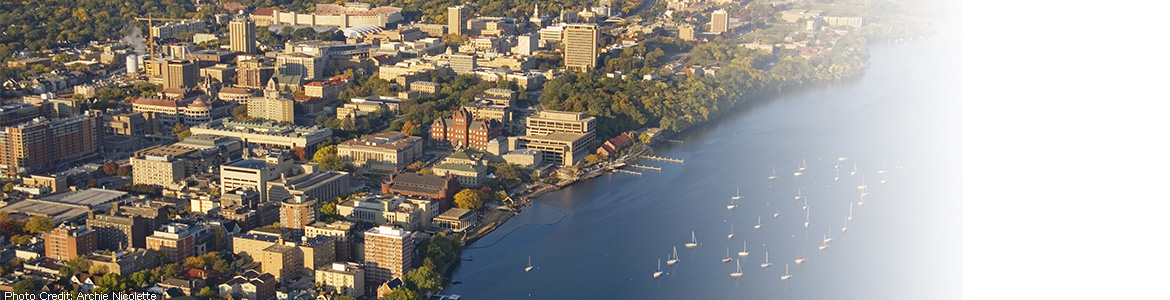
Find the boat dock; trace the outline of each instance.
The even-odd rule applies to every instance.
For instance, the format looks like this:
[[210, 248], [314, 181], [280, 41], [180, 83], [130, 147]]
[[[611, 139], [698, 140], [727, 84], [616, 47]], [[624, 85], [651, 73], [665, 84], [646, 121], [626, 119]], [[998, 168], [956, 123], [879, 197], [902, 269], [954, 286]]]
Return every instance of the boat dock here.
[[640, 176], [643, 174], [639, 172], [638, 172], [621, 169], [615, 169], [612, 171], [616, 172], [634, 175]]
[[641, 156], [641, 158], [644, 158], [654, 160], [670, 162], [676, 163], [680, 163], [680, 164], [684, 163], [684, 161], [680, 159], [666, 158], [662, 157], [650, 156]]
[[677, 144], [681, 144], [684, 142], [680, 140], [676, 140], [670, 139], [665, 141], [668, 142]]
[[657, 171], [661, 171], [661, 168], [659, 167], [646, 166], [642, 165], [635, 164], [631, 164], [630, 167], [648, 170]]
[[461, 295], [455, 294], [451, 295], [447, 295], [437, 294], [432, 296], [432, 299], [445, 300], [459, 300], [461, 297]]

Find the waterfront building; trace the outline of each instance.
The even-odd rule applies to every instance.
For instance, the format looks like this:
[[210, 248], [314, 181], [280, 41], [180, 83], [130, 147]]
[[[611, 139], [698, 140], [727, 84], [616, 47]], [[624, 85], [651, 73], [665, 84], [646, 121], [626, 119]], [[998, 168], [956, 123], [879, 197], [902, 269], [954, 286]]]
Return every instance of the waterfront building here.
[[378, 284], [396, 278], [401, 278], [408, 271], [414, 268], [414, 260], [415, 246], [413, 240], [413, 232], [390, 226], [378, 226], [365, 231], [365, 253], [366, 279], [367, 283]]
[[480, 222], [480, 217], [479, 213], [470, 210], [459, 208], [451, 208], [434, 218], [432, 222], [438, 228], [450, 230], [454, 232], [462, 232], [469, 227], [476, 225]]
[[593, 141], [596, 129], [596, 118], [576, 112], [542, 110], [526, 118], [526, 135], [534, 136], [560, 132], [565, 133], [574, 133], [585, 134], [585, 139], [582, 144], [584, 145]]
[[570, 71], [581, 72], [591, 70], [597, 66], [598, 48], [597, 46], [599, 33], [598, 26], [594, 24], [568, 24], [564, 30], [564, 41], [565, 45], [564, 64], [566, 69]]
[[97, 232], [84, 226], [73, 226], [65, 224], [61, 224], [60, 226], [44, 234], [44, 241], [45, 257], [62, 261], [67, 261], [97, 250]]
[[388, 194], [401, 195], [409, 197], [419, 197], [432, 199], [438, 202], [438, 211], [443, 211], [453, 206], [453, 197], [460, 190], [459, 185], [453, 176], [442, 177], [435, 175], [411, 173], [402, 173], [392, 174], [387, 182], [382, 184], [382, 190], [383, 194]]

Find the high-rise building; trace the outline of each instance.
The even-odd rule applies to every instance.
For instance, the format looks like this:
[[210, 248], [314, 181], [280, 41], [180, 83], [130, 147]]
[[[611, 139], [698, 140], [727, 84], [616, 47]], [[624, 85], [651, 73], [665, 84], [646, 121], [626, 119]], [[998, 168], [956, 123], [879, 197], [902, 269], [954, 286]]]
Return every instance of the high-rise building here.
[[448, 7], [447, 11], [448, 29], [448, 34], [462, 35], [464, 32], [464, 28], [467, 20], [466, 7], [462, 5], [456, 6]]
[[230, 49], [235, 52], [246, 53], [251, 54], [256, 52], [256, 29], [255, 23], [249, 18], [243, 18], [243, 19], [230, 22], [229, 26], [230, 36]]
[[678, 37], [683, 40], [687, 41], [691, 41], [695, 40], [694, 26], [687, 24], [683, 24], [678, 27]]
[[539, 39], [538, 34], [525, 34], [517, 37], [517, 43], [512, 49], [513, 54], [525, 55], [532, 55], [533, 52], [539, 48]]
[[714, 11], [711, 15], [711, 32], [718, 34], [726, 32], [728, 29], [728, 18], [726, 10], [721, 9]]
[[255, 97], [248, 100], [247, 109], [247, 113], [249, 117], [271, 120], [278, 122], [286, 122], [293, 123], [295, 119], [294, 110], [294, 100], [281, 97], [275, 93], [267, 92], [264, 97]]
[[154, 220], [142, 216], [122, 214], [116, 209], [110, 209], [110, 214], [95, 214], [91, 211], [88, 219], [85, 220], [85, 225], [92, 229], [98, 233], [98, 249], [115, 251], [127, 248], [146, 248], [146, 237], [152, 231]]
[[199, 71], [197, 66], [193, 61], [187, 60], [169, 60], [165, 62], [163, 75], [163, 88], [178, 88], [187, 89], [194, 88], [198, 82]]
[[390, 226], [380, 226], [368, 230], [364, 233], [365, 239], [366, 282], [376, 285], [394, 278], [400, 278], [414, 266], [414, 253], [413, 232]]
[[147, 248], [161, 253], [165, 253], [167, 258], [173, 262], [182, 262], [195, 255], [194, 237], [191, 233], [189, 226], [185, 224], [178, 223], [164, 226], [161, 230], [154, 231], [153, 235], [146, 237]]
[[292, 197], [294, 198], [285, 199], [281, 202], [280, 215], [280, 226], [292, 232], [297, 236], [302, 236], [304, 231], [304, 227], [316, 221], [317, 211], [316, 200], [310, 199], [304, 199], [301, 197]]
[[247, 88], [259, 89], [264, 87], [275, 73], [275, 68], [271, 65], [256, 59], [238, 61], [237, 70], [237, 82], [235, 86]]
[[565, 55], [565, 66], [568, 70], [580, 72], [592, 69], [597, 65], [598, 50], [597, 46], [598, 38], [598, 27], [594, 24], [568, 24], [564, 31]]
[[294, 53], [290, 54], [284, 53], [279, 53], [276, 57], [276, 68], [280, 74], [287, 75], [298, 75], [308, 80], [318, 79], [324, 77], [324, 71], [327, 61], [327, 57], [323, 55], [312, 55], [301, 53]]
[[14, 126], [0, 128], [0, 171], [12, 175], [50, 169], [57, 163], [64, 162], [94, 153], [100, 148], [101, 132], [98, 127], [98, 118], [88, 112], [84, 115], [51, 121], [41, 118]]
[[44, 241], [45, 256], [56, 260], [67, 261], [97, 250], [97, 233], [93, 230], [89, 229], [84, 226], [70, 226], [63, 224], [44, 235], [45, 243]]

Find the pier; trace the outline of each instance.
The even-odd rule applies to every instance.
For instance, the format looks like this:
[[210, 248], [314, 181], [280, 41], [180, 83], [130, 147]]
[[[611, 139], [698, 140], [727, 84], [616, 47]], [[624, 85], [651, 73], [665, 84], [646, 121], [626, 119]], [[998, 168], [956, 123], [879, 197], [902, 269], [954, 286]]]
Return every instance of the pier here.
[[662, 157], [650, 156], [641, 156], [641, 158], [644, 158], [654, 160], [670, 162], [682, 164], [684, 161], [680, 159], [666, 158]]
[[634, 175], [640, 176], [643, 174], [639, 172], [638, 172], [620, 169], [615, 169], [612, 171], [616, 172]]
[[677, 144], [681, 144], [684, 142], [680, 140], [676, 140], [670, 139], [665, 141], [668, 142]]
[[630, 167], [648, 170], [657, 171], [661, 171], [661, 168], [659, 167], [646, 166], [642, 165], [635, 164], [631, 164]]

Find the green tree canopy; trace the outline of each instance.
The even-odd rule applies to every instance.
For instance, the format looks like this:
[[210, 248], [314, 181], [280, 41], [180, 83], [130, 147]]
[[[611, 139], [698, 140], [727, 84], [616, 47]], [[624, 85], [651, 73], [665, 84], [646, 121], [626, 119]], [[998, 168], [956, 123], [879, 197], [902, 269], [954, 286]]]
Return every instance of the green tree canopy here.
[[476, 210], [483, 206], [483, 202], [487, 197], [486, 193], [477, 189], [464, 189], [457, 193], [454, 198], [455, 205], [460, 208], [472, 210]]
[[335, 171], [344, 169], [345, 163], [337, 154], [337, 147], [334, 145], [330, 145], [318, 149], [314, 155], [312, 161], [319, 164], [322, 169]]

